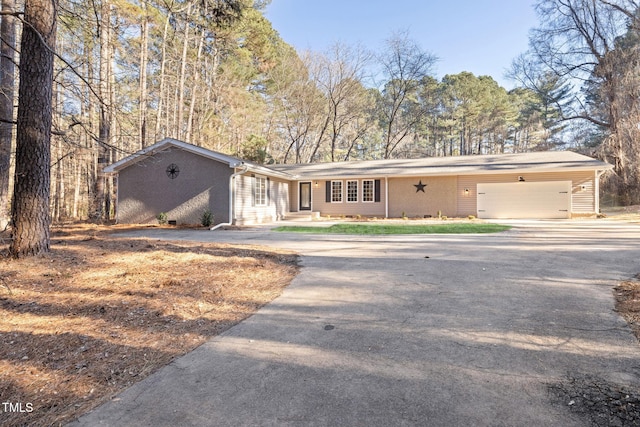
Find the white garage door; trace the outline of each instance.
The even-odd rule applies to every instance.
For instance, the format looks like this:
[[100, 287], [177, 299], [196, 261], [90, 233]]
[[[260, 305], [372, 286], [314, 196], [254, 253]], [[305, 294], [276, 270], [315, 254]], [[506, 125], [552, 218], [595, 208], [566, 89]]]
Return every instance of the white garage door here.
[[479, 218], [518, 218], [522, 219], [551, 218], [570, 218], [571, 206], [571, 181], [555, 181], [551, 182], [527, 182], [505, 183], [477, 183], [477, 209]]

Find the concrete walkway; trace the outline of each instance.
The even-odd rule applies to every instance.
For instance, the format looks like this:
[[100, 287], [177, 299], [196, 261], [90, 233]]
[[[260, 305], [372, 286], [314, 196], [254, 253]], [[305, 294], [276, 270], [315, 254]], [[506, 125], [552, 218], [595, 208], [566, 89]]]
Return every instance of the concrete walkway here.
[[577, 221], [518, 222], [512, 231], [489, 235], [431, 235], [368, 237], [285, 234], [258, 228], [241, 231], [144, 230], [146, 237], [273, 245], [301, 252], [303, 269], [283, 295], [245, 321], [164, 368], [73, 424], [85, 426], [414, 426], [580, 426], [586, 423], [550, 392], [548, 385], [584, 376], [606, 384], [640, 387], [640, 347], [622, 318], [614, 312], [613, 285], [640, 272], [640, 225], [593, 220]]

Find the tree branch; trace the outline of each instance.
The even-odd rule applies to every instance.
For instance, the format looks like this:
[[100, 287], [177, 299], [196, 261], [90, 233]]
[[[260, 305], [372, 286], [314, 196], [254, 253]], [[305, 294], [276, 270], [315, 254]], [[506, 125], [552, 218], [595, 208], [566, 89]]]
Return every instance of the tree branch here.
[[56, 130], [51, 130], [51, 134], [53, 135], [60, 136], [66, 136], [67, 132], [77, 125], [82, 125], [82, 123], [73, 116], [72, 117], [72, 122], [68, 127], [66, 131]]
[[12, 120], [8, 120], [1, 118], [0, 119], [0, 123], [10, 124], [13, 125], [17, 125], [17, 122]]
[[[615, 4], [607, 0], [599, 0], [599, 2], [608, 6], [625, 15], [632, 21], [638, 20], [637, 19], [637, 17], [634, 12], [632, 12], [628, 10], [617, 4]], [[635, 5], [636, 9], [640, 6], [640, 5]]]
[[98, 99], [100, 103], [104, 104], [104, 103], [99, 94], [95, 91], [90, 82], [88, 82], [84, 76], [76, 70], [74, 66], [67, 61], [67, 60], [57, 53], [54, 49], [47, 45], [41, 34], [29, 23], [25, 21], [25, 20], [18, 16], [19, 14], [15, 16], [25, 25], [29, 26], [34, 32], [46, 48], [48, 50], [58, 59], [70, 69], [88, 88], [94, 96]]
[[575, 114], [577, 115], [567, 116], [562, 115], [560, 118], [561, 121], [567, 121], [579, 119], [586, 120], [594, 124], [603, 127], [608, 128], [612, 125], [610, 123], [599, 120], [592, 117], [586, 114]]

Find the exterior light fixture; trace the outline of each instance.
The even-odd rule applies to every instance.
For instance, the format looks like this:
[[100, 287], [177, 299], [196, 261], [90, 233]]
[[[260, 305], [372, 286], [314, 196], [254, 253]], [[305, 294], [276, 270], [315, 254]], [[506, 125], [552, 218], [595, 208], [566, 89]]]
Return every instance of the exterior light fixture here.
[[470, 189], [466, 188], [464, 190], [464, 195], [467, 196], [469, 195], [469, 190]]
[[523, 176], [519, 176], [518, 179], [519, 182], [525, 182], [525, 180]]

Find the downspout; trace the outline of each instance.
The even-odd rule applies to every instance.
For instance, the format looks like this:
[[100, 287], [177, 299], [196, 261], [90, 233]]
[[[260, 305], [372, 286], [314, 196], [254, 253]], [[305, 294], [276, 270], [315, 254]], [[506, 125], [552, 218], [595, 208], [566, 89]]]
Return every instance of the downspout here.
[[248, 166], [243, 163], [236, 164], [230, 166], [233, 168], [242, 167], [242, 170], [239, 171], [232, 174], [229, 179], [229, 190], [228, 188], [229, 196], [229, 217], [228, 222], [218, 224], [210, 229], [211, 232], [221, 227], [226, 226], [232, 225], [234, 217], [234, 183], [235, 177], [243, 174], [247, 172]]
[[598, 214], [600, 213], [600, 200], [599, 195], [600, 179], [602, 175], [607, 171], [605, 170], [600, 171], [596, 170], [595, 173], [595, 191], [594, 198], [595, 204], [594, 209], [595, 207], [595, 213]]
[[119, 185], [119, 173], [115, 173], [115, 183], [114, 187], [116, 188], [116, 192], [115, 213], [115, 224], [119, 224], [119, 199], [120, 191], [117, 190]]

